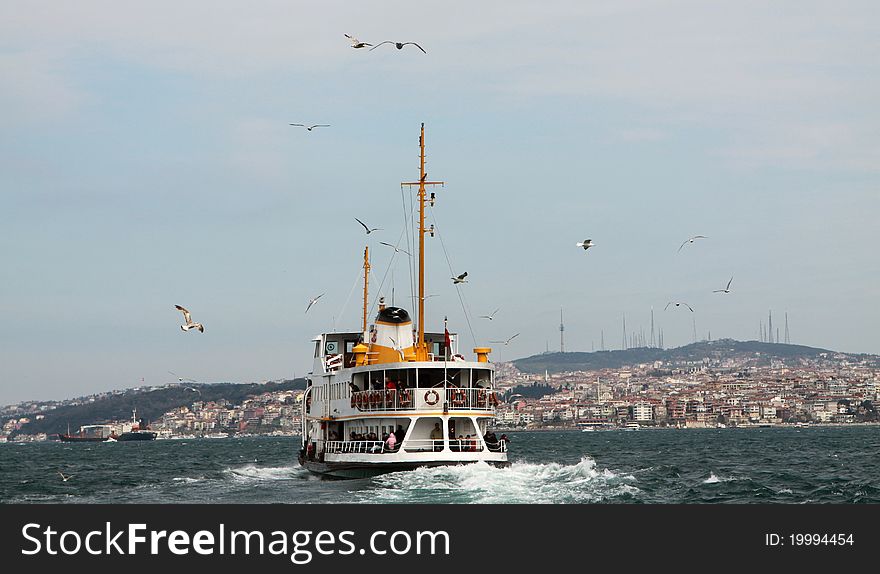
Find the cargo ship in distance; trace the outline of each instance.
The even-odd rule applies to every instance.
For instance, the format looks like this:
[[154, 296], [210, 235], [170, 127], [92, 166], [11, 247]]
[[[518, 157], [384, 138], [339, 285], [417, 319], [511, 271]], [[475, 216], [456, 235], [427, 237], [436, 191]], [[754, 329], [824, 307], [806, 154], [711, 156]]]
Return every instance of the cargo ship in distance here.
[[435, 203], [435, 194], [426, 195], [426, 186], [443, 185], [441, 181], [426, 181], [424, 123], [420, 135], [420, 176], [417, 182], [405, 182], [402, 186], [417, 187], [418, 218], [413, 233], [418, 233], [418, 284], [413, 300], [419, 311], [415, 323], [406, 309], [385, 305], [383, 297], [378, 299], [374, 323], [368, 326], [369, 245], [364, 249], [363, 308], [361, 331], [323, 333], [314, 339], [313, 367], [302, 402], [302, 446], [298, 458], [300, 464], [313, 473], [332, 478], [360, 478], [421, 467], [483, 462], [495, 466], [509, 466], [506, 440], [498, 440], [489, 428], [499, 401], [495, 389], [495, 366], [489, 361], [490, 347], [475, 346], [473, 360], [460, 354], [457, 334], [448, 332], [445, 319], [443, 331], [425, 332], [425, 234], [435, 235], [434, 226], [425, 227], [425, 205]]
[[82, 425], [77, 433], [73, 434], [69, 432], [57, 435], [62, 442], [90, 442], [147, 441], [156, 439], [157, 433], [146, 428], [141, 428], [141, 422], [136, 418], [136, 408], [132, 413], [132, 421], [120, 423]]

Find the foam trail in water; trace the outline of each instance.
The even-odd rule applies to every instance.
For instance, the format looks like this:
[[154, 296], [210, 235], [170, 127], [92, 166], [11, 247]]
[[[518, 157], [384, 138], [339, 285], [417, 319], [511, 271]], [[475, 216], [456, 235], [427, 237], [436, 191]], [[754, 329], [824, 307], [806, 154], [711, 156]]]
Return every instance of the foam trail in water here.
[[353, 493], [358, 502], [430, 503], [435, 502], [470, 503], [573, 503], [598, 502], [626, 495], [630, 497], [641, 491], [631, 484], [637, 480], [631, 475], [619, 475], [607, 469], [597, 470], [595, 460], [585, 456], [575, 465], [564, 465], [556, 463], [540, 464], [517, 462], [506, 468], [495, 468], [483, 462], [456, 466], [424, 467], [411, 471], [394, 473], [377, 477], [373, 480], [377, 488]]
[[703, 484], [714, 484], [731, 481], [738, 480], [734, 477], [720, 477], [714, 474], [714, 472], [710, 472], [710, 476], [705, 480], [704, 479]]
[[230, 475], [234, 480], [241, 481], [287, 480], [301, 478], [302, 473], [308, 473], [308, 471], [298, 466], [262, 467], [252, 464], [248, 464], [241, 467], [228, 469], [224, 470], [223, 472]]

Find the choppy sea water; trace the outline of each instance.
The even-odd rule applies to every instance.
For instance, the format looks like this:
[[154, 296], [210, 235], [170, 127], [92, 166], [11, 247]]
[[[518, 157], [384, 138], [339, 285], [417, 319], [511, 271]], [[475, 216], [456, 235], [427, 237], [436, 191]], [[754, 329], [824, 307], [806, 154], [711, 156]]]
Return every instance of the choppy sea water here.
[[[104, 443], [37, 443], [0, 445], [0, 502], [13, 503], [652, 503], [880, 503], [880, 427], [874, 426], [852, 427], [609, 431], [511, 432], [510, 468], [500, 469], [481, 464], [421, 469], [356, 480], [324, 480], [300, 468], [295, 459], [299, 437], [267, 437]], [[74, 477], [63, 482], [58, 471]]]

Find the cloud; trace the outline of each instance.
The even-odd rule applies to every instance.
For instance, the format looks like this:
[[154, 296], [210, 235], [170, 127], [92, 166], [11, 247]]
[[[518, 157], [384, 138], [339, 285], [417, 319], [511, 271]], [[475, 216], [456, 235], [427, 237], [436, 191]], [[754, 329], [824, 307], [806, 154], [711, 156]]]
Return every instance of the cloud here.
[[0, 77], [2, 81], [0, 92], [0, 108], [3, 112], [0, 116], [0, 127], [23, 123], [50, 123], [75, 112], [88, 98], [87, 94], [76, 87], [59, 62], [56, 55], [42, 51], [16, 51], [0, 53]]

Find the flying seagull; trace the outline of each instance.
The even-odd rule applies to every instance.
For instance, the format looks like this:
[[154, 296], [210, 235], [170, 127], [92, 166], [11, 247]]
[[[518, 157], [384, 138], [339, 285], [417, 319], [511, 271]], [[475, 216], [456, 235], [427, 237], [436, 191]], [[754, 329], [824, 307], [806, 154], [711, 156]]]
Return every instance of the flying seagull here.
[[594, 246], [594, 244], [591, 239], [586, 239], [582, 242], [578, 242], [575, 246], [581, 247], [585, 250], [589, 249], [590, 247]]
[[724, 289], [716, 290], [713, 291], [713, 293], [723, 292], [724, 293], [729, 293], [731, 292], [730, 287], [733, 278], [732, 276]]
[[464, 273], [456, 277], [452, 277], [453, 283], [456, 284], [462, 283], [466, 283], [467, 281], [466, 277], [468, 276], [468, 272], [464, 272]]
[[486, 318], [490, 320], [492, 320], [494, 319], [494, 315], [501, 309], [499, 308], [498, 308], [490, 314], [488, 315], [479, 316], [479, 318]]
[[686, 244], [690, 243], [694, 243], [695, 239], [702, 238], [707, 238], [707, 236], [699, 235], [695, 235], [684, 241], [679, 248], [679, 253], [681, 250]]
[[290, 126], [304, 127], [309, 131], [313, 131], [313, 128], [320, 127], [330, 127], [330, 125], [326, 124], [316, 124], [308, 126], [304, 124], [292, 123], [291, 122]]
[[363, 222], [357, 218], [355, 218], [364, 228], [366, 230], [366, 234], [368, 235], [374, 231], [378, 230], [382, 230], [382, 228], [370, 228]]
[[204, 328], [202, 324], [193, 322], [189, 311], [183, 307], [179, 305], [175, 305], [175, 308], [183, 313], [186, 324], [181, 326], [182, 331], [187, 331], [191, 329], [197, 329], [201, 332], [204, 332]]
[[517, 333], [512, 336], [506, 340], [502, 341], [488, 341], [491, 343], [495, 343], [507, 345], [516, 337], [520, 334], [518, 333]]
[[325, 293], [322, 293], [316, 297], [311, 299], [310, 300], [306, 310], [305, 311], [306, 314], [309, 310]]
[[665, 308], [664, 307], [664, 312], [670, 305], [674, 305], [677, 307], [681, 305], [683, 305], [687, 307], [691, 312], [694, 312], [693, 308], [689, 305], [687, 303], [681, 302], [668, 302]]
[[356, 38], [347, 34], [343, 35], [351, 41], [351, 47], [356, 49], [361, 48], [368, 46], [372, 46], [372, 44], [360, 41]]
[[74, 477], [74, 475], [65, 475], [60, 471], [58, 471], [58, 473], [61, 477], [64, 482], [66, 482]]
[[379, 243], [393, 248], [394, 249], [396, 253], [401, 252], [409, 256], [411, 256], [411, 254], [405, 250], [389, 243], [380, 241]]
[[384, 44], [393, 44], [400, 50], [406, 45], [410, 44], [415, 46], [419, 49], [426, 54], [427, 52], [418, 44], [414, 42], [404, 42], [384, 41], [379, 44], [371, 48], [370, 47], [370, 51], [374, 50], [380, 46]]

